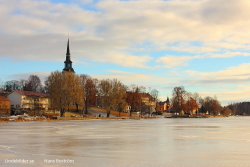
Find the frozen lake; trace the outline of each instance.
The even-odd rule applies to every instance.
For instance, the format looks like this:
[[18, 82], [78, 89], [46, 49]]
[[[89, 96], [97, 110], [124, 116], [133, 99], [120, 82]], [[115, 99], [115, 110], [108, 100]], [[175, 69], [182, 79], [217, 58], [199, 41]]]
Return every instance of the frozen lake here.
[[150, 166], [155, 167], [202, 167], [212, 167], [250, 166], [250, 117], [229, 117], [231, 118], [187, 119], [169, 119], [165, 118], [141, 120], [105, 120], [71, 121], [39, 122], [18, 122], [0, 123], [0, 166], [47, 166], [61, 166], [118, 167], [146, 167]]

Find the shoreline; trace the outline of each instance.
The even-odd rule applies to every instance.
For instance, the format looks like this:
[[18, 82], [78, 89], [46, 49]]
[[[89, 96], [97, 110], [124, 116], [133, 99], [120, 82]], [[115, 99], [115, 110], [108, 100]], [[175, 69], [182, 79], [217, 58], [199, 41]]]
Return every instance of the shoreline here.
[[136, 119], [153, 119], [162, 118], [160, 117], [140, 117], [142, 118], [138, 117], [59, 117], [56, 119], [47, 119], [49, 118], [41, 119], [32, 120], [22, 119], [10, 120], [7, 118], [0, 118], [0, 123], [9, 122], [34, 122], [32, 121], [41, 122], [46, 122], [61, 121], [65, 121], [80, 120], [84, 121], [85, 120], [119, 120]]
[[[45, 122], [62, 121], [66, 121], [83, 120], [81, 121], [88, 120], [125, 120], [132, 119], [136, 120], [151, 119], [163, 118], [174, 119], [178, 119], [195, 118], [229, 118], [226, 116], [213, 116], [195, 117], [180, 116], [168, 117], [160, 117], [154, 116], [152, 117], [117, 117], [57, 117], [57, 119], [50, 119], [48, 118], [32, 120], [24, 119], [9, 120], [9, 118], [0, 118], [0, 123], [17, 122], [34, 122], [32, 121], [41, 122]], [[247, 116], [228, 116], [231, 117], [236, 117], [234, 118], [241, 117], [249, 117]]]

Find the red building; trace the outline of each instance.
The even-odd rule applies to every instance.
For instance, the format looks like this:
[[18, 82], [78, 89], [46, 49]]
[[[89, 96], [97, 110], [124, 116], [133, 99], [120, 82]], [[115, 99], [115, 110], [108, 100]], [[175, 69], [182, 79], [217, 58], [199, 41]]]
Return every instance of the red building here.
[[162, 102], [159, 102], [157, 106], [158, 111], [161, 112], [169, 112], [170, 107], [171, 108], [170, 104], [169, 97], [167, 97], [167, 100]]

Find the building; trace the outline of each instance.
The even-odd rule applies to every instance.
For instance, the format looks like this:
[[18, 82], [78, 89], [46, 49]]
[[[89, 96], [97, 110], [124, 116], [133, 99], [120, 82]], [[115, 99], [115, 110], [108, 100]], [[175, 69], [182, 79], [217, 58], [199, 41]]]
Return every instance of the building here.
[[128, 102], [127, 110], [127, 112], [129, 108], [130, 111], [129, 112], [137, 112], [137, 113], [141, 111], [143, 115], [148, 114], [153, 114], [151, 113], [155, 112], [156, 104], [156, 102], [154, 98], [148, 93], [142, 93], [130, 92], [126, 92], [127, 96], [127, 104]]
[[148, 93], [140, 93], [141, 95], [141, 100], [143, 105], [142, 108], [142, 112], [145, 114], [153, 114], [151, 113], [155, 112], [156, 104], [156, 102], [154, 98]]
[[202, 104], [201, 108], [198, 109], [198, 114], [206, 115], [210, 114], [209, 113], [205, 108]]
[[44, 110], [48, 110], [49, 106], [49, 94], [36, 92], [30, 91], [23, 91], [15, 90], [9, 94], [7, 98], [11, 100], [11, 106], [12, 108], [21, 109], [35, 109]]
[[64, 71], [69, 72], [74, 72], [75, 73], [74, 69], [72, 67], [72, 63], [70, 55], [69, 43], [69, 39], [68, 38], [67, 49], [66, 56], [66, 60], [64, 62], [65, 65], [63, 71], [64, 73]]
[[2, 96], [0, 96], [0, 115], [10, 115], [11, 107], [11, 101], [8, 99]]
[[168, 96], [167, 99], [168, 100], [161, 102], [159, 102], [157, 108], [159, 112], [169, 112], [170, 106], [170, 101]]

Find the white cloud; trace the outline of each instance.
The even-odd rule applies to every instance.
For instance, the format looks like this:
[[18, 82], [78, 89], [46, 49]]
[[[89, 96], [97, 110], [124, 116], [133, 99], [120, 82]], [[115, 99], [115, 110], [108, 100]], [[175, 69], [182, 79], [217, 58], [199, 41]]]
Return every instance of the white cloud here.
[[48, 77], [49, 76], [51, 72], [45, 71], [33, 71], [35, 72], [23, 73], [19, 73], [10, 75], [6, 78], [9, 78], [9, 80], [22, 80], [20, 79], [28, 80], [29, 76], [32, 75], [37, 75], [40, 79], [42, 83], [45, 81], [46, 77]]
[[242, 52], [224, 52], [226, 53], [218, 54], [211, 54], [210, 57], [215, 58], [224, 58], [228, 57], [241, 56], [250, 56], [250, 53]]
[[111, 79], [115, 78], [119, 80], [123, 83], [127, 85], [135, 84], [141, 86], [151, 87], [156, 89], [163, 88], [162, 84], [177, 84], [177, 82], [176, 81], [169, 78], [163, 77], [155, 74], [145, 73], [135, 73], [123, 71], [117, 71], [109, 70], [107, 71], [111, 73], [109, 74], [98, 74], [92, 75], [92, 77], [100, 79]]
[[232, 88], [227, 91], [221, 92], [223, 91], [211, 92], [199, 92], [199, 94], [203, 97], [207, 96], [214, 97], [216, 95], [218, 99], [222, 104], [224, 106], [228, 105], [230, 103], [241, 102], [246, 101], [250, 101], [250, 85], [239, 85], [237, 86]]
[[190, 70], [186, 71], [186, 75], [187, 74], [191, 77], [199, 78], [199, 80], [201, 80], [210, 81], [215, 83], [217, 82], [226, 83], [231, 84], [229, 83], [242, 82], [248, 82], [250, 79], [250, 63], [245, 63], [237, 66], [229, 67], [224, 70], [217, 71], [213, 72], [206, 72], [192, 71]]
[[[75, 40], [77, 45], [74, 49], [76, 54], [76, 58], [82, 58], [96, 61], [107, 62], [108, 58], [111, 63], [130, 67], [146, 68], [149, 61], [153, 59], [148, 56], [134, 56], [130, 48], [148, 42], [152, 43], [150, 50], [153, 51], [170, 50], [180, 52], [196, 53], [197, 54], [210, 52], [213, 57], [220, 57], [212, 52], [224, 49], [248, 49], [248, 41], [244, 34], [249, 34], [248, 29], [250, 25], [249, 16], [250, 12], [248, 9], [250, 6], [249, 2], [241, 0], [236, 1], [230, 0], [220, 0], [215, 2], [211, 0], [193, 1], [194, 0], [180, 1], [176, 0], [168, 1], [102, 1], [95, 3], [90, 0], [79, 0], [80, 5], [75, 2], [70, 4], [56, 3], [52, 3], [48, 1], [14, 0], [1, 2], [0, 13], [0, 21], [6, 24], [1, 24], [0, 28], [1, 34], [1, 39], [7, 37], [7, 42], [1, 42], [6, 44], [11, 43], [17, 50], [10, 50], [8, 46], [1, 47], [2, 55], [15, 58], [22, 54], [27, 59], [39, 60], [43, 53], [43, 60], [50, 60], [52, 56], [46, 56], [50, 54], [56, 55], [53, 59], [62, 60], [55, 57], [60, 55], [58, 51], [59, 47], [55, 42], [64, 41], [65, 36], [69, 33], [71, 39]], [[183, 61], [188, 61], [194, 58], [186, 56], [182, 56], [178, 58], [171, 57], [161, 58], [156, 62], [172, 62], [167, 66], [183, 65]], [[81, 5], [90, 4], [97, 10], [84, 9]], [[195, 41], [201, 42], [199, 45], [193, 44]], [[47, 34], [54, 34], [58, 34], [50, 37]], [[180, 43], [175, 45], [170, 45], [176, 42]], [[106, 60], [103, 60], [103, 56], [107, 56]], [[43, 39], [42, 35], [49, 38]], [[223, 54], [222, 57], [230, 57]], [[142, 48], [147, 51], [149, 48]], [[20, 41], [25, 41], [21, 45]], [[49, 49], [50, 53], [46, 52]]]
[[162, 64], [163, 64], [164, 67], [167, 68], [179, 67], [179, 68], [183, 66], [187, 66], [188, 65], [188, 61], [192, 60], [193, 59], [200, 58], [200, 56], [177, 56], [167, 55], [163, 57], [159, 57], [156, 61], [157, 63]]

